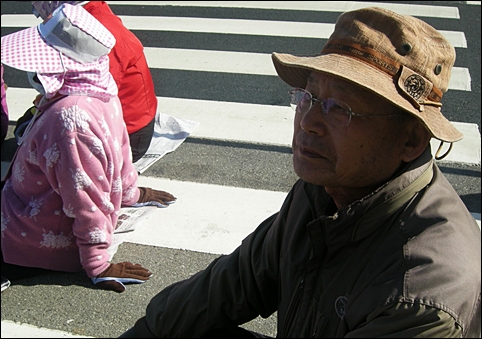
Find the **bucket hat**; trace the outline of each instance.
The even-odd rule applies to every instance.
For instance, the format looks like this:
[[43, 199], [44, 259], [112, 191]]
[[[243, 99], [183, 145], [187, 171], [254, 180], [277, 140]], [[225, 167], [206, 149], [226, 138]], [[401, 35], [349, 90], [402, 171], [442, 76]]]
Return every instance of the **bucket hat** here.
[[280, 78], [291, 86], [305, 88], [309, 74], [313, 71], [327, 73], [345, 79], [382, 97], [394, 105], [418, 118], [431, 133], [434, 138], [450, 143], [460, 140], [463, 136], [442, 114], [441, 110], [443, 93], [447, 91], [452, 67], [455, 61], [455, 49], [436, 29], [424, 22], [411, 16], [404, 16], [382, 8], [371, 7], [343, 13], [337, 20], [334, 31], [323, 48], [320, 55], [306, 57], [279, 53], [271, 54], [274, 66]]
[[51, 97], [62, 88], [64, 94], [81, 94], [86, 93], [110, 96], [117, 95], [117, 87], [109, 71], [109, 63], [108, 54], [115, 44], [115, 38], [102, 24], [82, 7], [63, 3], [53, 14], [49, 20], [36, 26], [1, 37], [1, 62], [11, 67], [28, 72], [36, 72], [39, 79], [46, 91], [47, 98]]

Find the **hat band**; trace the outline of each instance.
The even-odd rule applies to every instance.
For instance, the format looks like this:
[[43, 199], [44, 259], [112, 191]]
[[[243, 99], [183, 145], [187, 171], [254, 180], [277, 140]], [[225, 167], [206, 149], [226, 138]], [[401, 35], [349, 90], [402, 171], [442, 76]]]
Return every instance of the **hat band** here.
[[[393, 78], [399, 73], [400, 69], [405, 68], [401, 64], [372, 49], [356, 44], [348, 44], [344, 42], [333, 41], [329, 41], [324, 47], [321, 53], [322, 55], [335, 53], [347, 55], [361, 60], [383, 71], [388, 74]], [[442, 92], [438, 88], [425, 78], [412, 71], [415, 74], [422, 78], [424, 81], [429, 83], [431, 88], [425, 96], [429, 100], [418, 100], [421, 96], [411, 92], [405, 92], [413, 101], [415, 98], [415, 103], [418, 109], [420, 109], [420, 105], [428, 104], [429, 105], [441, 106]]]

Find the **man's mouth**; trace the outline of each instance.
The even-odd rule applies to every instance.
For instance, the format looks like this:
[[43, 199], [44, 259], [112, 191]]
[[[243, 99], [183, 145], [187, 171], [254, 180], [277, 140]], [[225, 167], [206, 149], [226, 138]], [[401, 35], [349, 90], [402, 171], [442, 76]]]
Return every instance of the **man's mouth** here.
[[299, 150], [300, 155], [310, 158], [324, 158], [322, 155], [309, 148], [301, 146], [300, 145]]

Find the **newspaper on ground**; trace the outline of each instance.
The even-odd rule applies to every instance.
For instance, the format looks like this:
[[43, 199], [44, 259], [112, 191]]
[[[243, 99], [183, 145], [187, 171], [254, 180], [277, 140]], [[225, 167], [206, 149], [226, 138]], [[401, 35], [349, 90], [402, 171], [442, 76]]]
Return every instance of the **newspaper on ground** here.
[[117, 251], [120, 244], [122, 244], [127, 238], [130, 233], [135, 230], [135, 228], [142, 224], [142, 221], [146, 219], [157, 207], [151, 206], [144, 207], [124, 207], [120, 209], [119, 215], [115, 230], [113, 235], [111, 244], [108, 249], [111, 261], [112, 258]]
[[119, 215], [114, 234], [129, 232], [133, 231], [139, 224], [139, 222], [146, 218], [148, 214], [152, 213], [157, 207], [124, 207], [120, 209]]
[[173, 151], [182, 144], [182, 143], [192, 132], [199, 124], [199, 122], [178, 118], [158, 112], [157, 111], [155, 123], [154, 134], [149, 147], [145, 155], [134, 164], [135, 168], [139, 173], [143, 173], [147, 169], [166, 154]]

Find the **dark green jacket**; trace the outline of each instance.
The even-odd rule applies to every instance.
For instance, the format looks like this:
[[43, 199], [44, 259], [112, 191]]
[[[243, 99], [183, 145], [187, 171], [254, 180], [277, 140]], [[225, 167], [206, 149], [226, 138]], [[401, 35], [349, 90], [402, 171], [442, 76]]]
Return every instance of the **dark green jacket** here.
[[278, 311], [278, 337], [469, 337], [480, 336], [481, 260], [481, 233], [479, 227], [457, 194], [433, 162], [429, 148], [421, 157], [408, 166], [402, 173], [370, 195], [337, 212], [332, 200], [323, 188], [299, 180], [289, 193], [280, 211], [263, 222], [232, 254], [218, 258], [205, 269], [189, 279], [169, 286], [152, 299], [146, 310], [145, 324], [151, 332], [160, 337], [197, 337], [214, 328], [240, 325], [260, 316], [267, 317]]

